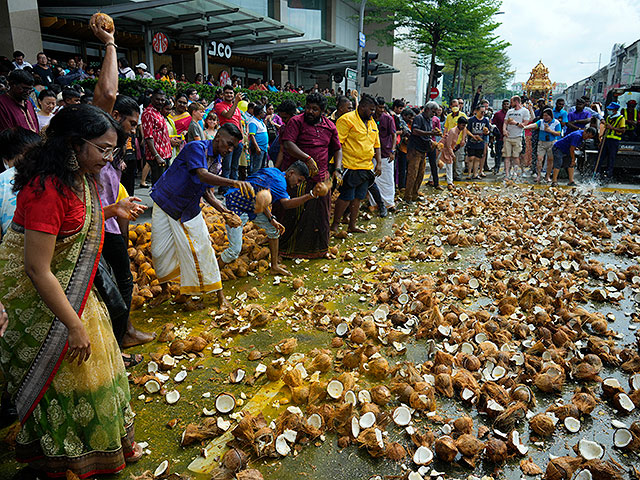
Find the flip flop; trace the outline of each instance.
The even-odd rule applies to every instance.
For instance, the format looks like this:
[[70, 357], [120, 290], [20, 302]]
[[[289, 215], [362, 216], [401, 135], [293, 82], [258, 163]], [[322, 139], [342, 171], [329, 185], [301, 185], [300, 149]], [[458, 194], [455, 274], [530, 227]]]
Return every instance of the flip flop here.
[[122, 353], [122, 356], [124, 364], [127, 369], [135, 366], [142, 362], [144, 360], [144, 356], [141, 354], [130, 354]]

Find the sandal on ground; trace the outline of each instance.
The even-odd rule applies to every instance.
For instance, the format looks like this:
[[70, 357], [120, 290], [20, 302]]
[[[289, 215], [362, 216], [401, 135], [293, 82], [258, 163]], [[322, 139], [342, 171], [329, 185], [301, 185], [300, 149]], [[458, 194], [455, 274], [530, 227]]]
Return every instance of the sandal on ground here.
[[151, 185], [144, 183], [146, 184], [140, 183], [139, 186], [141, 188], [149, 188], [150, 186]]
[[558, 183], [556, 182], [552, 182], [551, 185], [551, 187], [558, 187]]
[[126, 369], [136, 366], [144, 360], [144, 356], [141, 354], [130, 354], [122, 353], [122, 358]]

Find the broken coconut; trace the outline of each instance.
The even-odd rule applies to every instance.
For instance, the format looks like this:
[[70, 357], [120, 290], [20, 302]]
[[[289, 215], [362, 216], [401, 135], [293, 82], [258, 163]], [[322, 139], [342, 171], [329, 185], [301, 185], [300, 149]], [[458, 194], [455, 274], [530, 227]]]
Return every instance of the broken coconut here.
[[229, 393], [220, 393], [215, 400], [215, 404], [216, 410], [220, 413], [225, 414], [230, 412], [234, 409], [236, 405], [236, 401], [234, 396]]

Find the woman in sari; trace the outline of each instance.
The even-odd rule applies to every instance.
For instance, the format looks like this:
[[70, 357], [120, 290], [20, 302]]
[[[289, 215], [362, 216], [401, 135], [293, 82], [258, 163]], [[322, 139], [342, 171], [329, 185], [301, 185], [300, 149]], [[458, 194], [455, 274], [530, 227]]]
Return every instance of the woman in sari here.
[[186, 135], [188, 128], [192, 120], [191, 116], [187, 110], [189, 102], [188, 96], [184, 93], [176, 94], [175, 105], [175, 114], [169, 115], [169, 117], [173, 122], [178, 135], [182, 135], [183, 139]]
[[8, 316], [8, 328], [0, 340], [0, 361], [7, 383], [6, 387], [18, 412], [22, 428], [17, 437], [16, 458], [50, 477], [64, 476], [69, 469], [81, 478], [117, 472], [125, 468], [125, 463], [139, 459], [143, 451], [133, 440], [133, 413], [129, 405], [130, 392], [122, 358], [104, 305], [93, 286], [103, 242], [104, 218], [112, 216], [129, 217], [132, 208], [123, 201], [102, 209], [94, 179], [124, 141], [117, 124], [111, 117], [96, 107], [88, 105], [67, 106], [52, 119], [44, 141], [27, 152], [17, 164], [14, 188], [18, 193], [16, 210], [11, 227], [0, 246], [0, 295]]

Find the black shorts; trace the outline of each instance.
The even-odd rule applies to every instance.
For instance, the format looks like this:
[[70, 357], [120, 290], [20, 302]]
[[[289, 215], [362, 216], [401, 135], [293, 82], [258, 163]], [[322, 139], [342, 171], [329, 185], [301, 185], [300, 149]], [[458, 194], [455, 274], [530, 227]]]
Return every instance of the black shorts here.
[[339, 199], [346, 201], [351, 201], [355, 199], [359, 199], [361, 200], [365, 198], [369, 187], [375, 182], [375, 176], [373, 172], [369, 170], [352, 170], [348, 169], [344, 172], [343, 179], [343, 183], [339, 189], [340, 193]]
[[467, 153], [469, 157], [471, 157], [482, 158], [484, 154], [484, 146], [480, 147], [473, 146], [469, 145], [467, 148]]

